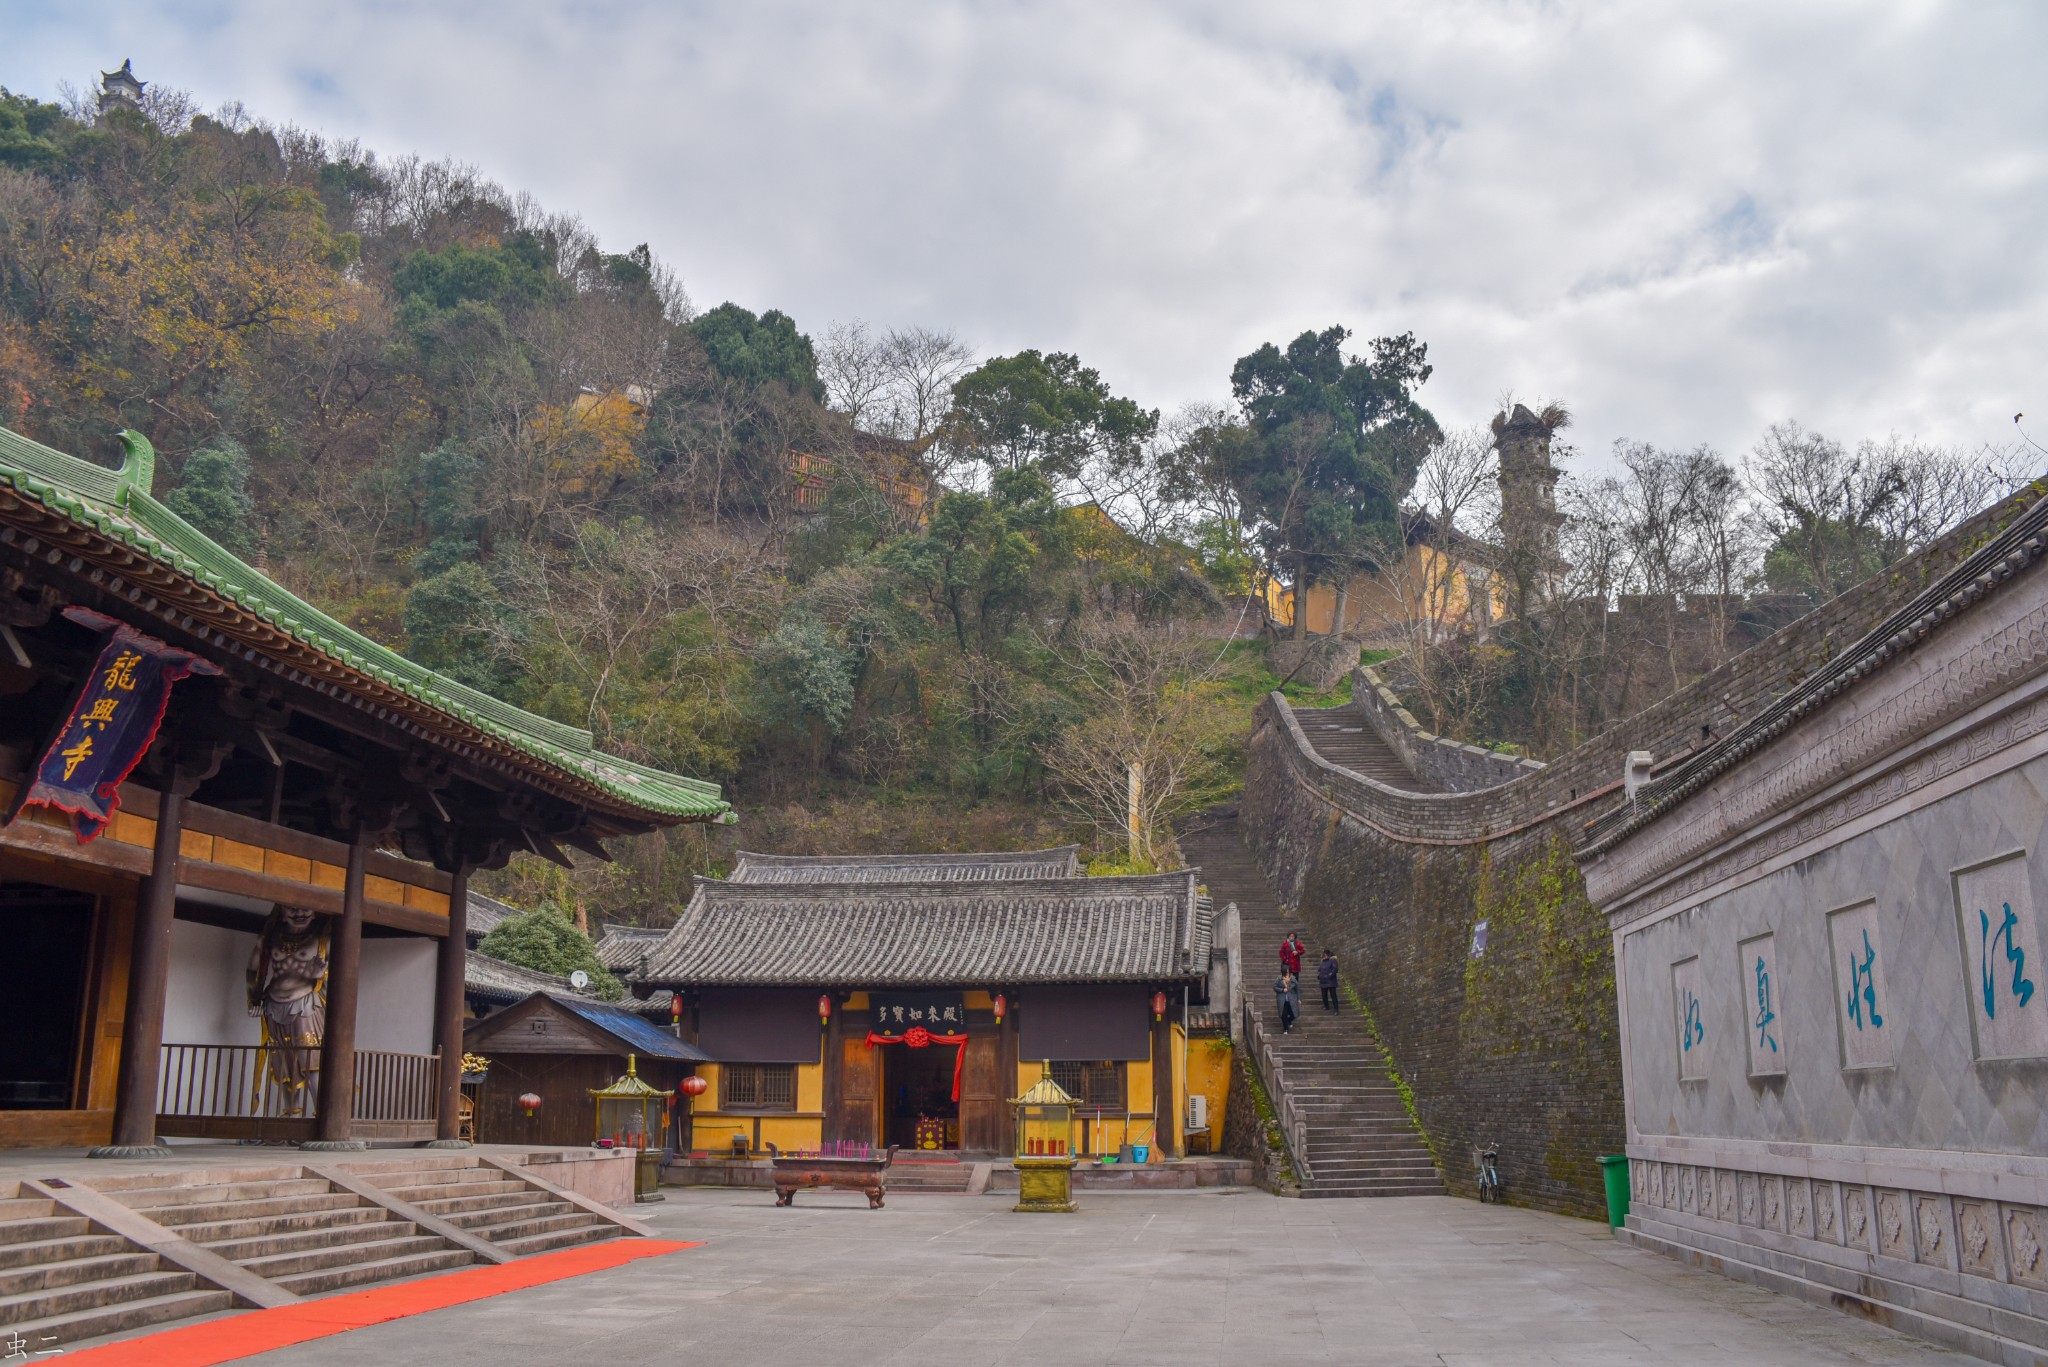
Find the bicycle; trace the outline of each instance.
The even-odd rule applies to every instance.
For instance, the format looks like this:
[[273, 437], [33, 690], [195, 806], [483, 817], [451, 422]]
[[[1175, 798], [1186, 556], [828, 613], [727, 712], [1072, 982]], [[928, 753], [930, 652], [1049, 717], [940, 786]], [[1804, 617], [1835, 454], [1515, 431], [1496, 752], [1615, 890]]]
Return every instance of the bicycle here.
[[1492, 1202], [1497, 1204], [1502, 1201], [1502, 1183], [1498, 1170], [1499, 1149], [1497, 1144], [1489, 1144], [1482, 1150], [1475, 1151], [1475, 1161], [1478, 1171], [1478, 1200], [1482, 1203]]

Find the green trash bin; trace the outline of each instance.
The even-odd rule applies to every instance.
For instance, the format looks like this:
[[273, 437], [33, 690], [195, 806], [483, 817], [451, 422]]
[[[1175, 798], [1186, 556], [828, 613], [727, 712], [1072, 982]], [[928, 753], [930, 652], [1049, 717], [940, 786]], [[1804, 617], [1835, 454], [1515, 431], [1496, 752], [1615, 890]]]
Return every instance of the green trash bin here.
[[1610, 1228], [1619, 1228], [1625, 1223], [1630, 1207], [1630, 1177], [1627, 1157], [1623, 1155], [1603, 1155], [1597, 1159], [1603, 1170]]

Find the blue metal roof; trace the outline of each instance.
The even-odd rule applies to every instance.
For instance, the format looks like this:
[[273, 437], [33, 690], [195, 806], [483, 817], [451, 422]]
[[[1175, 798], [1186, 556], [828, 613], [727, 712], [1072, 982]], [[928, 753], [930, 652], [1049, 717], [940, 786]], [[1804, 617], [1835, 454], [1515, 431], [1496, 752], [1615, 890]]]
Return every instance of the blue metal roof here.
[[648, 1020], [623, 1007], [604, 1002], [549, 993], [551, 1000], [627, 1043], [632, 1053], [643, 1056], [690, 1062], [712, 1062], [710, 1056], [694, 1046], [664, 1031]]

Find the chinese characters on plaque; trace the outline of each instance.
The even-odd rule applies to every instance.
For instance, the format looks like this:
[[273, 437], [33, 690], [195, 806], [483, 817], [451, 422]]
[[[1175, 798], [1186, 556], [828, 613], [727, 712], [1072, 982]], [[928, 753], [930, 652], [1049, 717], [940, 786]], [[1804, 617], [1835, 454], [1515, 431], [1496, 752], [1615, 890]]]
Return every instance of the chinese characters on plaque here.
[[961, 992], [876, 993], [870, 993], [869, 1026], [872, 1034], [893, 1039], [904, 1035], [913, 1028], [921, 1028], [929, 1034], [942, 1036], [965, 1033], [967, 1017]]
[[69, 813], [81, 844], [95, 838], [110, 825], [119, 802], [119, 788], [152, 743], [175, 684], [191, 674], [216, 675], [222, 672], [213, 664], [92, 611], [74, 606], [64, 610], [67, 619], [105, 635], [105, 642], [81, 688], [66, 723], [47, 748], [19, 805], [45, 804]]

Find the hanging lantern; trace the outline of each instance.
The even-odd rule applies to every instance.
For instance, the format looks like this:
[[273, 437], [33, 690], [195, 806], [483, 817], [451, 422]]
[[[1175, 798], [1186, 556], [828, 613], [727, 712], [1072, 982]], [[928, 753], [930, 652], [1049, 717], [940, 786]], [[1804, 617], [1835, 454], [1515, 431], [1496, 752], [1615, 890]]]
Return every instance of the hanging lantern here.
[[1155, 1017], [1155, 1021], [1163, 1019], [1167, 1006], [1168, 999], [1163, 990], [1154, 992], [1151, 999], [1151, 1005]]
[[998, 993], [993, 1000], [993, 1012], [995, 1021], [999, 1026], [1007, 1016], [1008, 1004], [1005, 995]]
[[701, 1095], [708, 1090], [708, 1083], [706, 1079], [695, 1074], [683, 1078], [678, 1085], [678, 1089], [685, 1094], [692, 1097]]
[[831, 1009], [831, 1000], [829, 994], [820, 994], [817, 1004], [821, 1026], [829, 1024]]
[[679, 1024], [682, 1016], [682, 1000], [679, 993], [671, 993], [671, 1015], [672, 1023]]
[[539, 1094], [529, 1091], [521, 1095], [518, 1099], [519, 1104], [524, 1110], [527, 1117], [531, 1118], [542, 1104], [542, 1098]]

